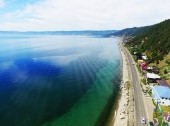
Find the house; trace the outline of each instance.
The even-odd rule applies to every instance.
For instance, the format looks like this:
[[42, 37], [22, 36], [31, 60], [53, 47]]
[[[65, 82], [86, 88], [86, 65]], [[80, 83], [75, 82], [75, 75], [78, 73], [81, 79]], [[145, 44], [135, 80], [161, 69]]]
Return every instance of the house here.
[[137, 59], [138, 64], [140, 64], [144, 62], [144, 60], [140, 60], [142, 59], [138, 60]]
[[147, 72], [152, 73], [153, 67], [149, 66], [148, 66], [146, 70]]
[[146, 77], [150, 79], [160, 79], [160, 76], [158, 74], [150, 73], [146, 73]]
[[159, 75], [152, 73], [146, 73], [146, 78], [149, 83], [157, 83], [155, 82], [161, 78]]
[[166, 113], [163, 113], [164, 120], [168, 121], [169, 123], [170, 121], [170, 114]]
[[158, 85], [162, 86], [169, 87], [168, 83], [164, 80], [157, 80]]
[[143, 72], [143, 70], [147, 70], [148, 66], [145, 62], [141, 62], [143, 63], [140, 63], [140, 68]]
[[158, 103], [160, 104], [158, 105], [161, 105], [170, 106], [170, 88], [169, 87], [161, 86], [155, 85], [157, 86], [153, 86], [152, 89], [152, 96], [155, 102]]
[[142, 58], [142, 59], [146, 61], [147, 60], [148, 60], [147, 56], [143, 55]]
[[153, 66], [152, 72], [156, 74], [159, 74], [159, 69], [155, 66]]
[[[137, 52], [134, 52], [134, 54], [135, 56]], [[131, 48], [133, 48], [132, 46]]]

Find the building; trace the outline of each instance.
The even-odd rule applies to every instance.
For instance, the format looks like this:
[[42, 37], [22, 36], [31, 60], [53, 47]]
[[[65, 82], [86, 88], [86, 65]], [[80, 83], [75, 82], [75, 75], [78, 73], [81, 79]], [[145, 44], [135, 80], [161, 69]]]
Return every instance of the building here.
[[164, 120], [168, 121], [169, 123], [170, 121], [170, 114], [166, 113], [163, 113], [163, 116]]
[[160, 86], [156, 85], [158, 86], [153, 86], [152, 91], [152, 96], [155, 102], [160, 104], [161, 105], [170, 106], [170, 88], [169, 87], [161, 86]]
[[159, 74], [159, 69], [155, 66], [153, 66], [152, 72], [156, 74]]
[[148, 66], [145, 62], [141, 62], [143, 63], [140, 63], [140, 67], [141, 71], [147, 70]]
[[139, 59], [141, 60], [137, 60], [137, 61], [139, 65], [145, 61], [143, 60]]
[[147, 60], [148, 60], [147, 56], [143, 55], [142, 58], [142, 59], [146, 61]]
[[150, 73], [146, 73], [146, 78], [149, 84], [150, 83], [158, 83], [156, 81], [160, 79], [161, 78], [158, 74]]
[[147, 73], [146, 76], [147, 78], [152, 79], [160, 79], [160, 76], [156, 74], [152, 73]]
[[158, 85], [162, 86], [169, 87], [168, 83], [164, 80], [157, 80]]
[[153, 68], [150, 66], [148, 66], [146, 70], [147, 72], [152, 73]]

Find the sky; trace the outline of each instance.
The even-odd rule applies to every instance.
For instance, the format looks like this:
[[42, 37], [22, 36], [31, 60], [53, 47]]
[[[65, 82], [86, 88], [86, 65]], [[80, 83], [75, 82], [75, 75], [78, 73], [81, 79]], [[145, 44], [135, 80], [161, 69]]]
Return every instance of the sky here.
[[155, 24], [170, 18], [170, 0], [0, 0], [0, 31], [50, 31], [73, 30], [120, 30], [126, 28], [143, 26]]

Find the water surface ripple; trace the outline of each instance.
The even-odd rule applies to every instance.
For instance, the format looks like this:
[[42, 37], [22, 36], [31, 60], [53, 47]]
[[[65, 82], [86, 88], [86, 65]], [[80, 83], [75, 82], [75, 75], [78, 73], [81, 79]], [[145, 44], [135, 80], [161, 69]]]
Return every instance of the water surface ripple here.
[[101, 116], [107, 105], [111, 97], [114, 102], [114, 97], [118, 91], [118, 87], [120, 79], [120, 56], [117, 43], [117, 38], [97, 38], [77, 36], [69, 36], [41, 35], [37, 36], [31, 35], [24, 37], [21, 35], [2, 37], [4, 39], [0, 39], [0, 99], [0, 126], [41, 126], [39, 125], [48, 126], [94, 126]]

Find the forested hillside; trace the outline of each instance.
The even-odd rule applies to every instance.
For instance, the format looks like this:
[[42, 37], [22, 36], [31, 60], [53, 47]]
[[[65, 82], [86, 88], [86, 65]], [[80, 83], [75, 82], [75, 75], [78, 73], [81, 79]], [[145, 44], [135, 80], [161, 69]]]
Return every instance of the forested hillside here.
[[[137, 28], [139, 29], [135, 32], [139, 33], [128, 42], [127, 41], [127, 45], [130, 45], [132, 47], [136, 47], [138, 50], [139, 51], [147, 53], [148, 57], [154, 61], [162, 60], [170, 51], [170, 19], [169, 19], [162, 22], [151, 26], [143, 27], [142, 28], [142, 33], [141, 30], [140, 32], [141, 28]], [[134, 35], [136, 34], [132, 34], [130, 35]]]

